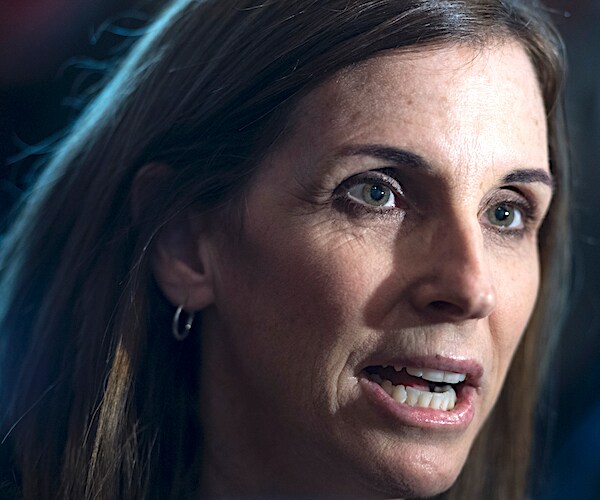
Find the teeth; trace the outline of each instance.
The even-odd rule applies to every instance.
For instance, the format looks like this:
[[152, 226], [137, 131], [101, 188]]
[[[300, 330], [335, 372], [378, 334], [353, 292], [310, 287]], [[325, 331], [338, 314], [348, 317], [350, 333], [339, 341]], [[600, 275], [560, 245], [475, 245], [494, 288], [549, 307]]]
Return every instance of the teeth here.
[[380, 384], [387, 394], [391, 396], [394, 387], [391, 381], [386, 379]]
[[423, 370], [415, 368], [409, 367], [406, 368], [407, 373], [413, 376], [418, 377], [422, 377], [423, 375]]
[[[421, 390], [410, 386], [398, 385], [393, 385], [390, 380], [383, 380], [382, 382], [378, 382], [388, 395], [393, 398], [396, 402], [415, 407], [430, 408], [436, 410], [448, 411], [454, 409], [456, 402], [456, 391], [449, 385], [436, 387], [433, 392], [426, 390]], [[374, 381], [376, 377], [371, 377]]]
[[428, 392], [424, 392], [418, 391], [420, 392], [419, 397], [417, 401], [417, 405], [420, 407], [425, 408], [429, 408], [430, 403], [432, 402], [433, 394], [434, 393]]
[[[457, 373], [438, 370], [430, 369], [422, 369], [410, 367], [406, 368], [407, 373], [413, 376], [422, 378], [425, 380], [433, 382], [445, 382], [451, 384], [456, 384], [462, 382], [466, 379], [466, 374], [462, 373]], [[399, 370], [395, 367], [398, 372]]]
[[441, 393], [432, 393], [432, 401], [431, 399], [430, 407], [436, 410], [440, 409], [445, 398], [445, 396]]
[[392, 396], [394, 400], [400, 403], [405, 403], [407, 399], [407, 391], [404, 385], [399, 385], [394, 387], [392, 392]]
[[420, 391], [409, 386], [410, 387], [406, 387], [407, 396], [406, 403], [410, 406], [416, 406], [417, 403], [420, 395], [421, 391]]
[[455, 393], [453, 399], [452, 397], [448, 399], [448, 410], [450, 410], [454, 409], [456, 401], [456, 396]]
[[445, 372], [431, 369], [425, 369], [422, 373], [422, 378], [429, 381], [436, 382], [443, 382], [444, 380]]
[[447, 411], [448, 411], [451, 397], [447, 397], [443, 399], [441, 404], [440, 406], [440, 410]]
[[450, 372], [443, 372], [445, 373], [443, 381], [452, 384], [456, 384], [464, 381], [466, 377], [465, 374], [454, 373]]

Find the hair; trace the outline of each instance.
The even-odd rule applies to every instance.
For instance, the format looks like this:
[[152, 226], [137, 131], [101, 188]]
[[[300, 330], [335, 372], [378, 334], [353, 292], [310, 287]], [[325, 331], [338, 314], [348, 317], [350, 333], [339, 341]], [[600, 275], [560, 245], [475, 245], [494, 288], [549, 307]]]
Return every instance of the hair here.
[[[448, 498], [523, 498], [526, 485], [536, 391], [545, 351], [551, 345], [563, 302], [567, 263], [567, 171], [561, 99], [563, 60], [561, 42], [540, 5], [531, 0], [502, 0], [176, 0], [154, 22], [95, 101], [86, 110], [20, 207], [19, 216], [5, 237], [0, 261], [2, 308], [0, 312], [0, 436], [25, 499], [76, 498], [185, 498], [197, 494], [200, 480], [202, 431], [197, 409], [202, 404], [198, 378], [199, 335], [181, 344], [169, 335], [173, 309], [159, 291], [149, 266], [149, 256], [160, 228], [184, 210], [193, 209], [205, 213], [231, 206], [284, 128], [298, 100], [340, 70], [389, 50], [411, 51], [463, 43], [482, 46], [495, 40], [517, 40], [526, 50], [537, 74], [547, 113], [551, 166], [558, 185], [549, 215], [540, 232], [541, 288], [532, 319], [517, 351], [498, 402], [477, 439], [457, 483], [444, 495]], [[168, 164], [173, 174], [148, 188], [149, 202], [138, 219], [131, 216], [132, 185], [142, 165], [156, 161]]]

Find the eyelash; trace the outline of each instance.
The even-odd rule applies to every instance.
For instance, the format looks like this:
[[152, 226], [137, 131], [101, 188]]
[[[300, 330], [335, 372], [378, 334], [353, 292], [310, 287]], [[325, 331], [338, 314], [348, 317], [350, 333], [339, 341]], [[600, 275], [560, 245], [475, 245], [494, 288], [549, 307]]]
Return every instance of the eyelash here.
[[[386, 169], [374, 170], [357, 174], [343, 181], [335, 190], [333, 194], [333, 201], [337, 204], [341, 204], [341, 209], [350, 214], [357, 216], [362, 215], [382, 217], [386, 217], [396, 215], [405, 212], [396, 205], [404, 199], [402, 187], [397, 179], [393, 176], [393, 169]], [[355, 187], [362, 184], [371, 184], [384, 186], [388, 188], [393, 195], [396, 206], [392, 207], [384, 207], [370, 206], [365, 203], [358, 202], [350, 196], [350, 191]]]

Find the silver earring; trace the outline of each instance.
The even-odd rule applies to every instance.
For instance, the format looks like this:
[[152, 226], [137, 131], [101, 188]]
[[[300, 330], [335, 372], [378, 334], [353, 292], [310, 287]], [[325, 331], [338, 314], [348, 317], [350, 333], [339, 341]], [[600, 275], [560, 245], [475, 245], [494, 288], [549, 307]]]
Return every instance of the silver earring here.
[[195, 313], [193, 312], [186, 313], [187, 317], [183, 329], [180, 328], [180, 317], [183, 310], [183, 305], [180, 305], [176, 310], [173, 317], [172, 326], [172, 333], [175, 339], [179, 341], [185, 340], [188, 336], [192, 327], [194, 319]]

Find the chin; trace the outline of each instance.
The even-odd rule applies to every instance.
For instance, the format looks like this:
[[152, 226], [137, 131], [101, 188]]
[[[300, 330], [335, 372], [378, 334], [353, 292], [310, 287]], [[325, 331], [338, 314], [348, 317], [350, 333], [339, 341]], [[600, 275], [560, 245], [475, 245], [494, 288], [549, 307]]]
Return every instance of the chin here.
[[[439, 447], [418, 445], [407, 446], [391, 444], [387, 451], [376, 458], [372, 456], [366, 462], [364, 456], [360, 458], [354, 471], [355, 475], [365, 487], [365, 494], [360, 496], [375, 498], [428, 498], [444, 492], [451, 488], [459, 476], [468, 455], [468, 450], [449, 450], [444, 446]], [[346, 492], [352, 495], [357, 494], [355, 490]], [[347, 482], [341, 491], [347, 490]]]
[[444, 492], [452, 487], [461, 471], [461, 467], [451, 467], [450, 470], [440, 470], [437, 468], [420, 468], [420, 463], [415, 467], [411, 467], [411, 470], [396, 471], [395, 474], [379, 478], [379, 487], [373, 491], [373, 496], [383, 498], [426, 498], [434, 496]]
[[460, 472], [460, 468], [456, 473], [444, 474], [423, 474], [416, 477], [412, 476], [406, 479], [404, 484], [396, 485], [395, 491], [391, 492], [389, 498], [428, 498], [443, 493], [452, 487]]

